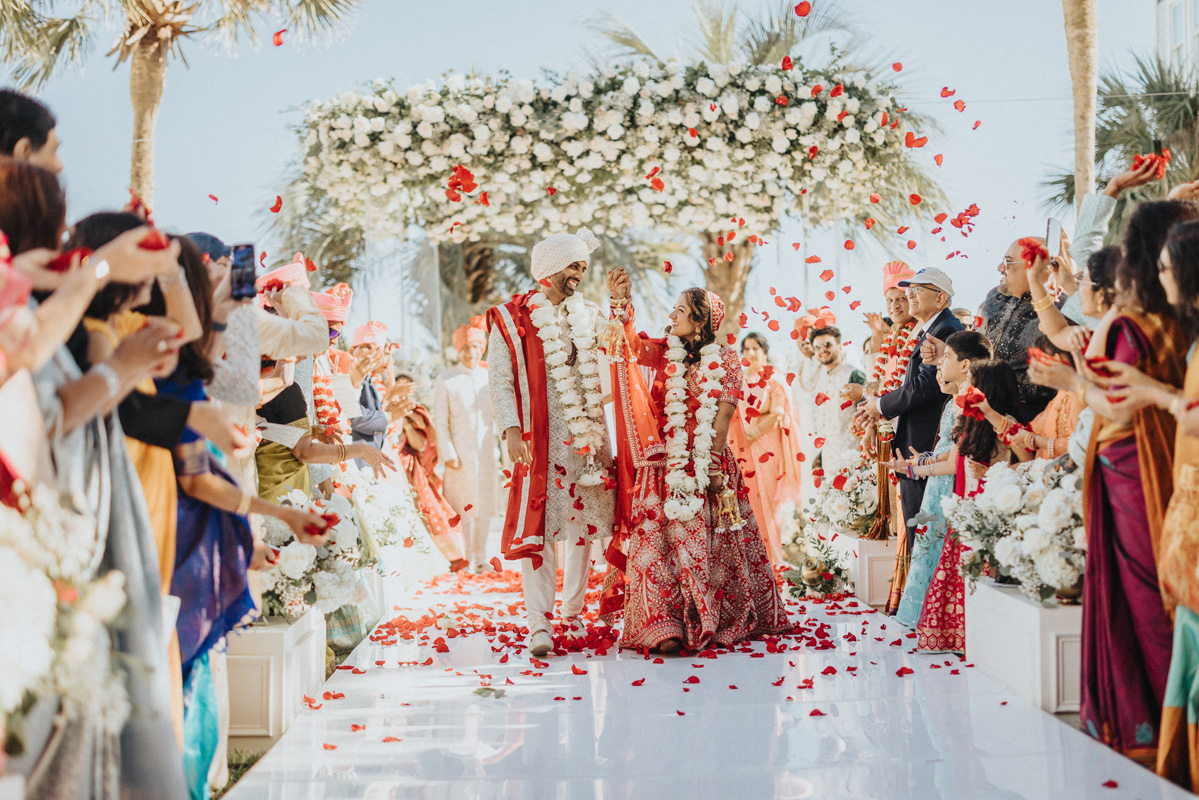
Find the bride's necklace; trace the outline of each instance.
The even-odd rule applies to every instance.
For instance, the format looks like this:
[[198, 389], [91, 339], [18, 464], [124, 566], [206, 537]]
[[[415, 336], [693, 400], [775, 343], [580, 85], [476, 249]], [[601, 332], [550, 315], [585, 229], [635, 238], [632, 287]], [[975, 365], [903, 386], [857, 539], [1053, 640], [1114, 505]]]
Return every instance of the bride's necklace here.
[[696, 412], [696, 428], [689, 448], [686, 426], [688, 390], [687, 367], [684, 362], [687, 352], [678, 336], [668, 336], [665, 407], [666, 421], [665, 431], [667, 463], [666, 481], [668, 496], [664, 511], [667, 518], [685, 521], [693, 519], [703, 507], [704, 499], [701, 489], [706, 488], [712, 455], [711, 449], [716, 433], [713, 423], [716, 417], [721, 381], [726, 373], [719, 361], [720, 345], [711, 343], [700, 350], [699, 407]]

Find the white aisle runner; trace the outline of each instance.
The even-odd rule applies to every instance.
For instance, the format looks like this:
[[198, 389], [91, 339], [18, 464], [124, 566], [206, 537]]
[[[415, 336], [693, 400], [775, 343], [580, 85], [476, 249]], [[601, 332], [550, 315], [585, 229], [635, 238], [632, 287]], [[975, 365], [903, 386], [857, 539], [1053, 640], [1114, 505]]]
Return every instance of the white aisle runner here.
[[[521, 798], [528, 800], [615, 798], [908, 798], [923, 800], [938, 798], [1090, 798], [1102, 800], [1192, 797], [1032, 706], [953, 656], [915, 655], [905, 629], [849, 599], [838, 603], [789, 602], [789, 610], [803, 632], [715, 657], [708, 653], [655, 661], [615, 648], [553, 656], [534, 664], [516, 636], [501, 629], [522, 624], [515, 574], [440, 579], [394, 614], [408, 621], [360, 646], [293, 726], [227, 796], [231, 800], [339, 800], [343, 798]], [[428, 645], [403, 641], [404, 632], [423, 627]], [[503, 698], [475, 694], [484, 684], [504, 691]], [[497, 631], [455, 636], [458, 630], [490, 626]]]

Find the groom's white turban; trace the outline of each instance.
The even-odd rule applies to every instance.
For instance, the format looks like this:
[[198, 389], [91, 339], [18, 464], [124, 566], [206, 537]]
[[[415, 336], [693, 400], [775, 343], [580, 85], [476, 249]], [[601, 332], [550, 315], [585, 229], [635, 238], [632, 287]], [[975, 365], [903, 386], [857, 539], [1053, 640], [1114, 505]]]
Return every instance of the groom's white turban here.
[[576, 261], [589, 262], [590, 255], [599, 245], [599, 241], [587, 227], [580, 227], [575, 234], [563, 233], [555, 233], [533, 246], [531, 271], [535, 280], [539, 282], [562, 271], [568, 266]]

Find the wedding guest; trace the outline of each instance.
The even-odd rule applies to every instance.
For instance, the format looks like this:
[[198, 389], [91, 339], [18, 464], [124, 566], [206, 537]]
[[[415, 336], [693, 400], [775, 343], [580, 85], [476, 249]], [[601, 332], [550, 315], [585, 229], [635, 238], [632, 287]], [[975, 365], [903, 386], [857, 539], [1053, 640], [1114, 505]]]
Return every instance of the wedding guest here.
[[380, 322], [371, 321], [355, 329], [349, 352], [353, 360], [350, 370], [351, 381], [355, 388], [360, 388], [358, 413], [350, 418], [350, 423], [353, 440], [368, 443], [375, 447], [381, 447], [391, 421], [383, 407], [380, 389], [376, 382], [377, 377], [385, 390], [390, 388], [386, 381], [391, 378], [386, 325]]
[[785, 387], [768, 362], [769, 344], [761, 333], [750, 333], [742, 341], [741, 350], [745, 373], [746, 397], [741, 410], [742, 424], [730, 428], [730, 441], [742, 470], [750, 501], [770, 559], [775, 564], [783, 563], [781, 536], [784, 509], [790, 504], [800, 505], [802, 488], [799, 457], [800, 451], [798, 428]]
[[[912, 317], [905, 290], [899, 286], [899, 281], [913, 277], [916, 273], [903, 261], [891, 261], [883, 266], [883, 288], [888, 317], [867, 313], [864, 318], [871, 330], [876, 352], [862, 396], [881, 396], [901, 386], [911, 356], [915, 351], [914, 331], [917, 321]], [[877, 468], [878, 502], [874, 525], [866, 535], [869, 539], [884, 540], [898, 536], [896, 567], [886, 608], [887, 613], [894, 613], [902, 597], [904, 580], [910, 555], [907, 549], [906, 527], [899, 500], [898, 485], [886, 465], [892, 458], [893, 423], [873, 417], [863, 410], [863, 404], [854, 418], [854, 430], [862, 433], [860, 448], [864, 458], [873, 460]], [[842, 399], [857, 402], [860, 398], [846, 392]]]
[[964, 330], [971, 331], [975, 329], [976, 325], [975, 315], [969, 309], [960, 307], [952, 309], [952, 313], [959, 321], [962, 325]]
[[[893, 422], [895, 431], [891, 450], [898, 455], [925, 452], [931, 449], [935, 439], [945, 398], [936, 381], [936, 366], [923, 360], [920, 345], [930, 338], [941, 341], [961, 329], [961, 325], [948, 308], [953, 294], [953, 282], [941, 269], [925, 268], [910, 278], [898, 282], [898, 286], [906, 290], [910, 312], [917, 322], [910, 336], [915, 336], [902, 382], [897, 388], [882, 395], [868, 397], [863, 409], [866, 417], [875, 423], [882, 418]], [[926, 479], [900, 476], [900, 503], [906, 528], [907, 552], [911, 552], [915, 534], [914, 518], [920, 509]]]
[[491, 522], [501, 512], [500, 465], [497, 448], [498, 437], [490, 395], [487, 368], [481, 362], [487, 343], [484, 320], [480, 317], [455, 330], [452, 339], [459, 363], [439, 375], [434, 386], [434, 422], [444, 466], [443, 487], [445, 498], [460, 517], [472, 571], [481, 572], [487, 562], [486, 545]]
[[[1020, 378], [1021, 396], [1026, 412], [1034, 416], [1042, 412], [1054, 395], [1045, 387], [1036, 386], [1027, 380], [1027, 351], [1041, 334], [1031, 291], [1028, 269], [1023, 257], [1023, 245], [1018, 241], [1012, 243], [1004, 255], [998, 268], [1000, 275], [999, 284], [989, 292], [982, 305], [983, 331], [993, 343], [994, 356], [1007, 362]], [[1060, 306], [1061, 302], [1048, 295], [1039, 302], [1043, 308], [1052, 305]], [[1032, 237], [1043, 244], [1044, 239]]]
[[[928, 589], [940, 560], [948, 525], [941, 509], [941, 501], [953, 493], [956, 468], [954, 430], [958, 417], [958, 408], [955, 402], [947, 402], [944, 406], [936, 442], [931, 451], [911, 458], [897, 459], [894, 467], [898, 473], [911, 467], [913, 476], [927, 471], [929, 476], [917, 521], [919, 525], [901, 599], [894, 618], [902, 624], [914, 629], [918, 624]], [[963, 330], [948, 336], [945, 351], [937, 366], [937, 381], [943, 393], [952, 399], [971, 384], [971, 366], [991, 359], [990, 343], [980, 332]]]
[[413, 401], [414, 384], [410, 375], [396, 375], [394, 391], [389, 393], [385, 406], [396, 425], [396, 445], [399, 451], [399, 461], [417, 498], [417, 505], [428, 521], [430, 533], [435, 543], [450, 562], [451, 571], [457, 572], [469, 566], [459, 517], [441, 492], [442, 482], [435, 471], [439, 458], [439, 443], [429, 410]]
[[[1076, 392], [1058, 391], [1044, 410], [1032, 420], [1027, 431], [1021, 431], [1013, 437], [1012, 447], [1018, 453], [1032, 453], [1035, 458], [1052, 460], [1068, 454], [1069, 442], [1079, 422], [1079, 418], [1086, 406]], [[1056, 346], [1048, 336], [1042, 335], [1034, 346], [1051, 359], [1058, 359], [1068, 364], [1069, 354]]]
[[1087, 347], [1086, 356], [1091, 367], [1065, 381], [1059, 371], [1037, 368], [1034, 376], [1058, 389], [1080, 391], [1095, 414], [1095, 430], [1085, 459], [1087, 552], [1083, 589], [1082, 720], [1086, 731], [1112, 748], [1148, 765], [1156, 763], [1159, 726], [1171, 653], [1171, 625], [1159, 586], [1157, 561], [1163, 518], [1173, 486], [1174, 417], [1155, 405], [1133, 410], [1116, 406], [1097, 382], [1115, 361], [1130, 364], [1149, 377], [1176, 390], [1182, 386], [1185, 338], [1171, 310], [1159, 276], [1159, 260], [1169, 230], [1174, 223], [1199, 218], [1199, 210], [1190, 202], [1165, 200], [1144, 203], [1133, 213], [1124, 236], [1123, 257], [1117, 267], [1118, 305], [1106, 316]]
[[[945, 536], [940, 558], [927, 590], [917, 626], [917, 648], [922, 651], [963, 653], [965, 649], [965, 585], [961, 567], [962, 544], [956, 533], [951, 530]], [[989, 421], [971, 416], [967, 401], [963, 403], [952, 433], [955, 443], [954, 453], [943, 469], [939, 464], [928, 467], [928, 474], [939, 474], [953, 465], [954, 493], [959, 497], [971, 497], [980, 490], [983, 475], [992, 464], [1012, 461], [1012, 452]], [[972, 363], [966, 390], [975, 389], [982, 394], [982, 404], [1001, 415], [1019, 418], [1026, 414], [1021, 405], [1018, 380], [1014, 371], [1005, 361], [990, 360]]]
[[855, 412], [853, 403], [840, 400], [843, 388], [849, 384], [864, 385], [866, 377], [862, 371], [844, 360], [841, 331], [832, 324], [819, 328], [811, 327], [806, 338], [800, 344], [800, 370], [791, 389], [809, 405], [817, 454], [815, 468], [820, 469], [831, 479], [838, 471], [853, 465], [858, 457], [857, 441], [851, 429]]
[[[1199, 530], [1194, 522], [1199, 518], [1199, 437], [1184, 423], [1176, 439], [1174, 458], [1174, 488], [1162, 524], [1158, 556], [1158, 571], [1163, 591], [1175, 606], [1172, 655], [1164, 697], [1157, 764], [1157, 773], [1194, 792], [1199, 792], [1199, 753], [1195, 752], [1199, 734], [1191, 711], [1199, 702], [1196, 679], [1199, 675], [1199, 582], [1194, 569], [1199, 560]], [[1189, 221], [1174, 226], [1161, 253], [1159, 278], [1176, 316], [1181, 320], [1187, 338], [1194, 339], [1199, 332], [1199, 222]], [[1199, 398], [1199, 359], [1191, 358], [1181, 393], [1171, 396], [1168, 409], [1183, 423], [1192, 412], [1189, 406]]]
[[63, 172], [63, 165], [58, 155], [59, 142], [55, 118], [46, 106], [34, 98], [14, 89], [4, 88], [0, 90], [0, 153], [35, 165], [57, 174]]
[[[252, 489], [243, 489], [216, 459], [203, 436], [189, 427], [175, 450], [171, 476], [178, 481], [178, 540], [170, 593], [181, 600], [176, 626], [184, 691], [186, 728], [192, 734], [184, 750], [185, 772], [194, 792], [208, 793], [212, 765], [220, 748], [216, 730], [198, 721], [218, 708], [227, 710], [227, 698], [221, 698], [216, 678], [222, 669], [223, 654], [217, 650], [226, 636], [255, 613], [255, 602], [249, 586], [248, 572], [257, 556], [259, 569], [269, 566], [269, 549], [253, 537], [247, 516], [250, 512], [275, 517], [290, 527], [298, 541], [319, 546], [327, 540], [326, 523], [319, 515], [261, 500]], [[214, 373], [209, 355], [214, 328], [208, 271], [197, 248], [186, 236], [181, 241], [180, 262], [185, 271], [187, 285], [199, 312], [202, 335], [181, 349], [178, 367], [170, 377], [156, 381], [158, 391], [200, 403], [206, 399], [204, 384]]]

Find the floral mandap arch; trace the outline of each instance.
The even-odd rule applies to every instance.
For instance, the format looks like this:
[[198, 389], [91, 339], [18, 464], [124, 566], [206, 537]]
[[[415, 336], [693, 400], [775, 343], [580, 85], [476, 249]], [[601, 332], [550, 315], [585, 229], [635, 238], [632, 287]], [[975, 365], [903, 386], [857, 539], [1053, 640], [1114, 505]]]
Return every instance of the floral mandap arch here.
[[430, 81], [400, 93], [380, 79], [369, 93], [352, 92], [307, 106], [301, 129], [305, 152], [300, 183], [306, 196], [324, 209], [326, 226], [343, 231], [368, 228], [375, 235], [399, 235], [410, 223], [420, 225], [435, 242], [523, 242], [584, 224], [614, 240], [638, 231], [667, 236], [690, 234], [700, 238], [709, 287], [725, 297], [733, 321], [744, 306], [743, 292], [755, 244], [775, 232], [784, 213], [800, 217], [810, 227], [876, 218], [884, 224], [911, 215], [910, 194], [941, 195], [914, 159], [906, 112], [894, 98], [895, 85], [850, 68], [813, 71], [787, 59], [780, 65], [716, 65], [642, 61], [610, 67], [595, 75], [552, 75], [536, 81], [448, 74], [440, 85]]

